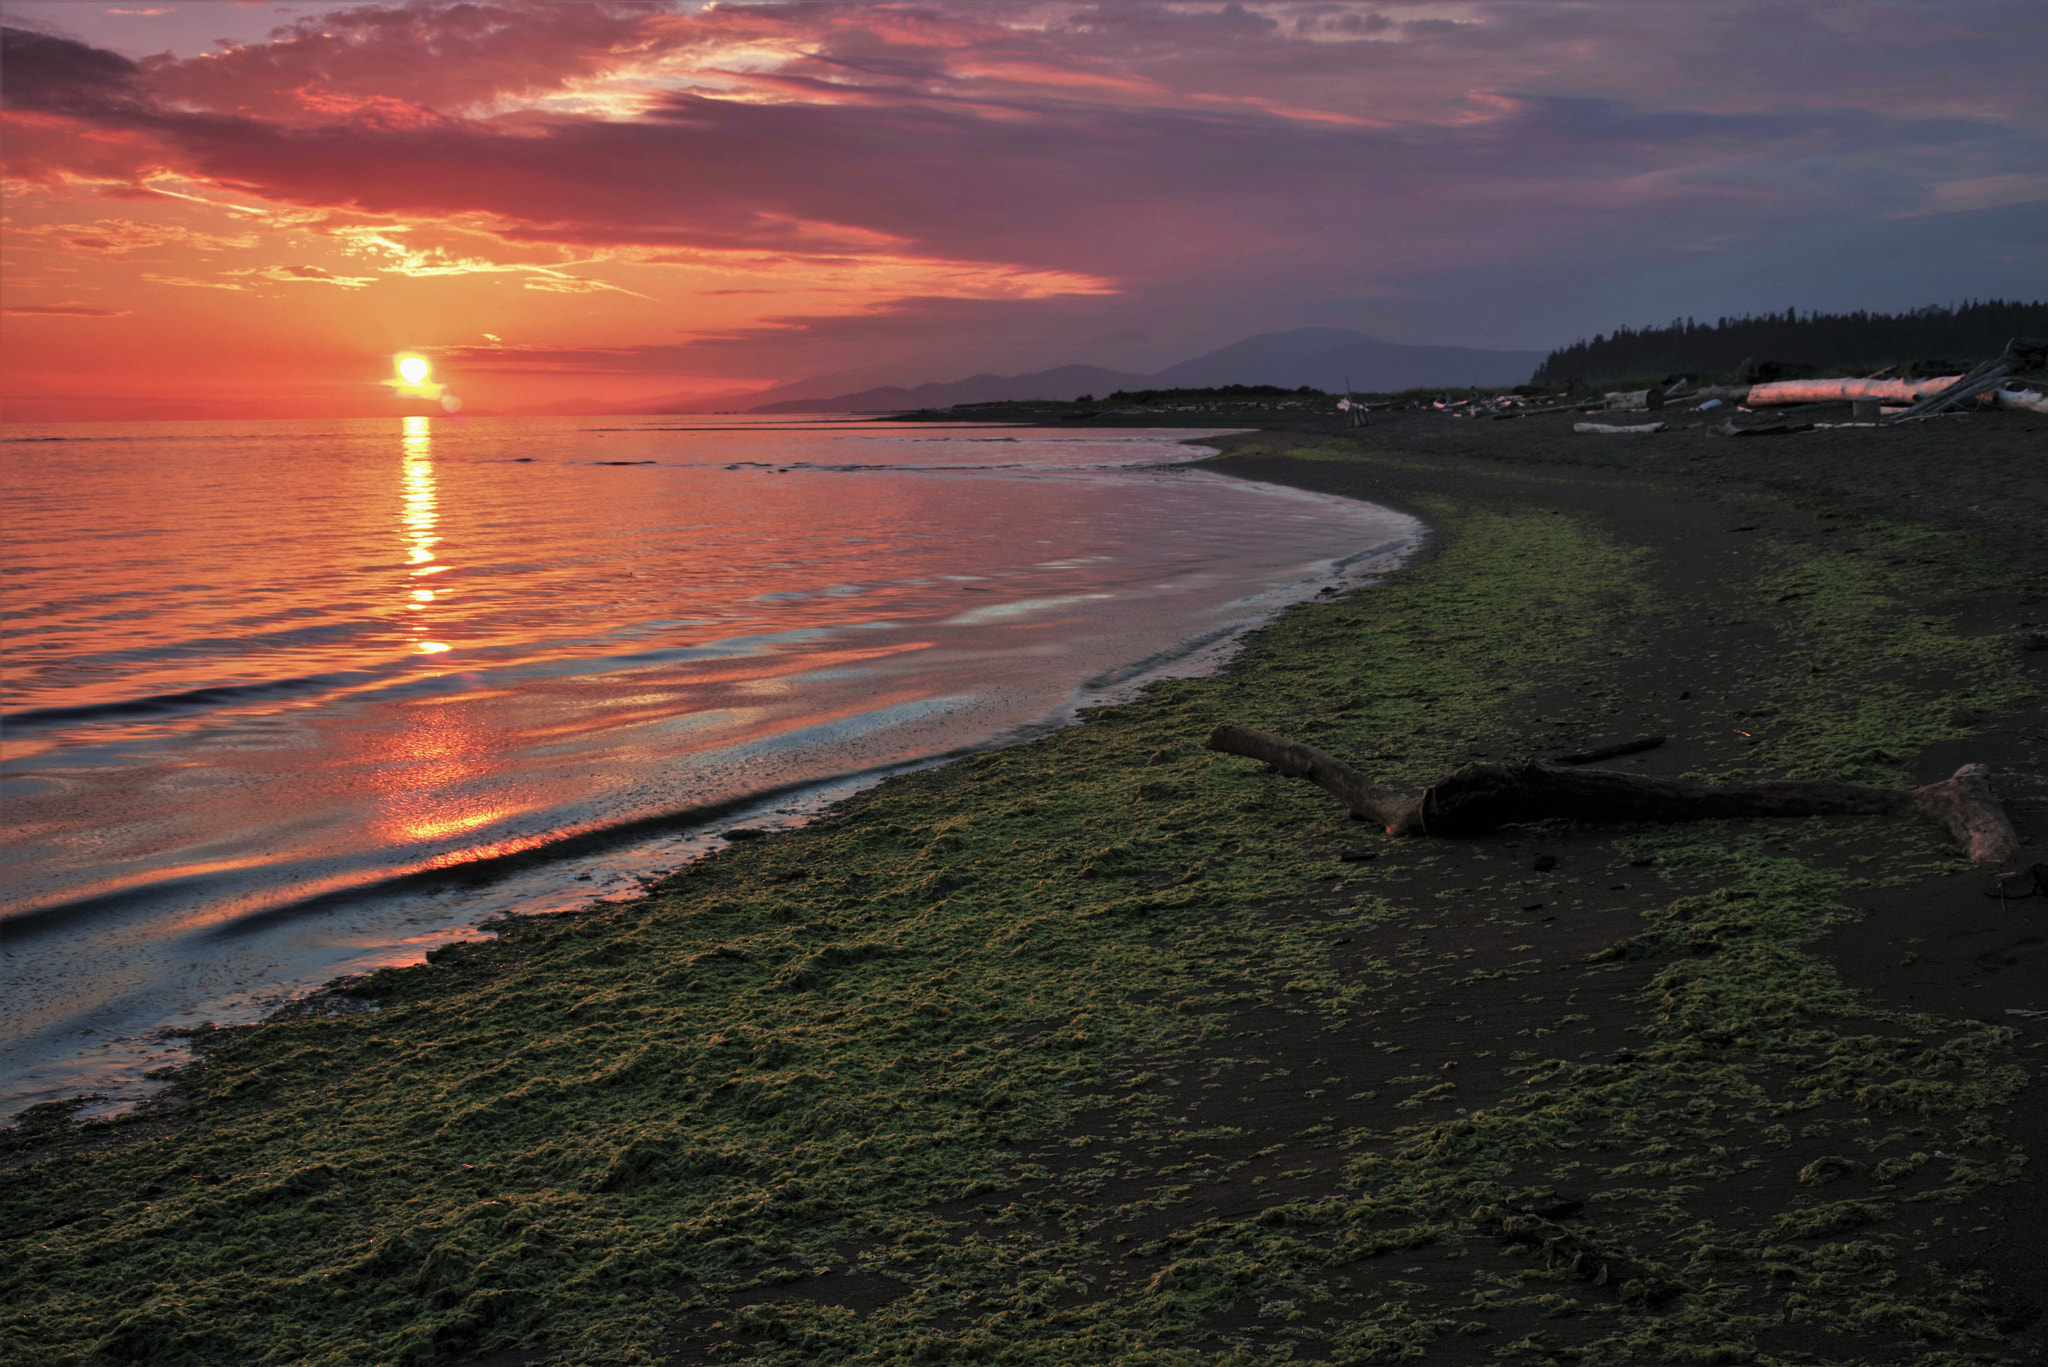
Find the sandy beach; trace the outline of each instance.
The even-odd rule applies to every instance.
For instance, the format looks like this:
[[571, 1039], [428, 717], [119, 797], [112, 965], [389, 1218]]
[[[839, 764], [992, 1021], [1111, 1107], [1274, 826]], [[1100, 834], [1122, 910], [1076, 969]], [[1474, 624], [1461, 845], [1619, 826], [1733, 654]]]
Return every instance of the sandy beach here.
[[6, 1135], [8, 1347], [49, 1363], [1057, 1363], [1991, 1363], [2043, 1357], [2048, 891], [2017, 899], [1931, 827], [1860, 816], [1594, 828], [1549, 821], [1464, 840], [1392, 840], [1312, 787], [1201, 745], [1217, 723], [1263, 727], [1338, 753], [1389, 786], [1415, 792], [1470, 760], [1560, 755], [1646, 735], [1664, 743], [1611, 766], [1656, 776], [1832, 778], [1904, 787], [1983, 761], [2034, 859], [2047, 859], [2048, 419], [2010, 414], [1759, 438], [1577, 436], [1555, 416], [1491, 422], [1408, 414], [1246, 433], [1202, 469], [1386, 503], [1430, 524], [1430, 549], [1381, 584], [1287, 611], [1215, 678], [1170, 680], [1045, 739], [887, 781], [804, 830], [736, 841], [635, 901], [504, 923], [499, 935], [316, 997], [266, 1024], [202, 1035], [203, 1057], [145, 1114], [82, 1125], [47, 1107]]

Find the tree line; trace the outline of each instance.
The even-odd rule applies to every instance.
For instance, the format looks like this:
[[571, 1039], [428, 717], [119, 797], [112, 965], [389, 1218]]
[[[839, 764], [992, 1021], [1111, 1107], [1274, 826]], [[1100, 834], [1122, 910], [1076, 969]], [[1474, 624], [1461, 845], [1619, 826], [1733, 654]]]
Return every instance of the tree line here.
[[[1260, 398], [1322, 398], [1329, 397], [1324, 391], [1305, 385], [1292, 389], [1271, 385], [1232, 384], [1224, 386], [1127, 391], [1119, 389], [1107, 396], [1106, 402], [1124, 402], [1140, 404], [1165, 403], [1188, 403]], [[1076, 402], [1093, 402], [1092, 396], [1083, 395]]]
[[1532, 375], [1531, 384], [1595, 383], [1616, 378], [1687, 374], [1749, 381], [1935, 361], [1966, 363], [1999, 355], [2011, 337], [2048, 337], [2048, 301], [1970, 300], [1953, 306], [1932, 305], [1901, 313], [1798, 311], [1718, 318], [1708, 323], [1684, 316], [1663, 327], [1623, 328], [1553, 350]]

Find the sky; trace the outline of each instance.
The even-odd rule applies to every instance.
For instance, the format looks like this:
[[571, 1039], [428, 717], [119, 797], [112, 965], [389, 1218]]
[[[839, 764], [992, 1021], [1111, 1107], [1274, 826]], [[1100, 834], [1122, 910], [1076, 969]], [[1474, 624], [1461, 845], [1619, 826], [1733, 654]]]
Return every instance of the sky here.
[[390, 385], [397, 353], [427, 356], [449, 400], [495, 413], [691, 396], [743, 408], [745, 393], [816, 376], [822, 393], [1087, 363], [1146, 373], [1262, 331], [1343, 326], [1396, 342], [1545, 349], [1617, 327], [1790, 308], [1895, 310], [1972, 298], [2048, 298], [2048, 7], [2039, 0], [1498, 0], [1494, 3], [925, 0], [921, 3], [553, 3], [537, 0], [345, 4], [6, 3], [3, 396], [16, 422], [376, 415], [427, 402]]

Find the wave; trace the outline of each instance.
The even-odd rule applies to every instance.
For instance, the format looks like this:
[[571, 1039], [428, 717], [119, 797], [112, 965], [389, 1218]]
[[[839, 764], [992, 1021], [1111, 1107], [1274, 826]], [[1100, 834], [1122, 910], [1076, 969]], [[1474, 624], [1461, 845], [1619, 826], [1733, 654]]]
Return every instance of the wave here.
[[[1102, 671], [1085, 681], [1080, 688], [1082, 694], [1105, 692], [1185, 661], [1258, 626], [1259, 622], [1235, 622], [1189, 637], [1141, 659]], [[1299, 596], [1308, 583], [1340, 580], [1343, 571], [1355, 565], [1412, 550], [1419, 540], [1414, 536], [1402, 536], [1328, 563], [1330, 573], [1327, 577], [1317, 576], [1236, 601], [1241, 605]]]
[[367, 671], [348, 671], [235, 685], [222, 685], [92, 704], [29, 709], [0, 715], [0, 728], [32, 728], [96, 721], [155, 716], [230, 706], [246, 702], [329, 692], [374, 681], [387, 676]]
[[1403, 536], [1377, 545], [1332, 562], [1333, 569], [1341, 570], [1361, 562], [1398, 552], [1411, 551], [1418, 543], [1420, 538], [1413, 536]]
[[[445, 674], [416, 675], [417, 658], [405, 657], [381, 668], [335, 671], [239, 684], [223, 684], [89, 704], [28, 708], [0, 715], [0, 727], [26, 731], [84, 723], [144, 719], [227, 708], [258, 702], [321, 694], [362, 698], [389, 697], [441, 691], [455, 686]], [[501, 668], [520, 678], [547, 678], [761, 654], [782, 646], [813, 640], [830, 632], [888, 630], [895, 626], [889, 621], [839, 620], [823, 625], [725, 637], [683, 646], [594, 655], [557, 655], [496, 663], [471, 655], [472, 675]], [[792, 594], [788, 597], [847, 597], [846, 586], [836, 585], [816, 593]]]
[[[264, 881], [278, 888], [314, 886], [318, 891], [281, 894], [192, 933], [193, 942], [218, 942], [255, 934], [297, 918], [383, 898], [427, 893], [450, 887], [488, 883], [532, 867], [595, 856], [657, 836], [700, 827], [817, 791], [859, 785], [979, 752], [984, 746], [971, 746], [882, 765], [805, 778], [674, 811], [536, 837], [516, 849], [476, 853], [469, 858], [444, 853], [397, 868], [335, 872], [303, 862], [266, 865]], [[62, 901], [28, 906], [0, 917], [0, 929], [17, 949], [32, 937], [78, 927], [80, 922], [120, 920], [144, 914], [173, 900], [208, 900], [209, 895], [231, 895], [239, 889], [230, 876], [213, 873], [182, 873]]]
[[1167, 648], [1127, 664], [1102, 671], [1085, 681], [1079, 688], [1082, 693], [1101, 692], [1186, 659], [1209, 647], [1251, 629], [1252, 624], [1234, 623], [1184, 639]]

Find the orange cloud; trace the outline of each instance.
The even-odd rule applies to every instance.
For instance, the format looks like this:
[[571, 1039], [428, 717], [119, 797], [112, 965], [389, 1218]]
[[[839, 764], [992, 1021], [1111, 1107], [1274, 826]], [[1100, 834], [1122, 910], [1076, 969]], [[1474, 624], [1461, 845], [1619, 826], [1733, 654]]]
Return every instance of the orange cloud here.
[[256, 234], [216, 234], [174, 224], [154, 223], [123, 219], [100, 219], [88, 224], [45, 224], [15, 229], [21, 236], [50, 239], [67, 248], [97, 253], [120, 254], [172, 245], [196, 250], [213, 252], [254, 247], [258, 241]]
[[274, 266], [228, 271], [223, 273], [232, 276], [251, 277], [279, 283], [314, 283], [331, 285], [351, 290], [364, 288], [376, 282], [374, 277], [341, 276], [317, 266], [306, 265]]
[[523, 289], [560, 294], [580, 294], [614, 292], [645, 298], [649, 297], [600, 280], [555, 274], [527, 278], [522, 283]]
[[203, 280], [190, 277], [165, 275], [154, 273], [144, 273], [141, 278], [152, 283], [170, 286], [192, 288], [203, 288], [235, 292], [246, 291], [247, 286], [237, 282]]
[[12, 305], [0, 306], [0, 314], [29, 317], [57, 316], [61, 317], [114, 318], [129, 316], [131, 310], [106, 308], [76, 303], [62, 303], [50, 305]]

